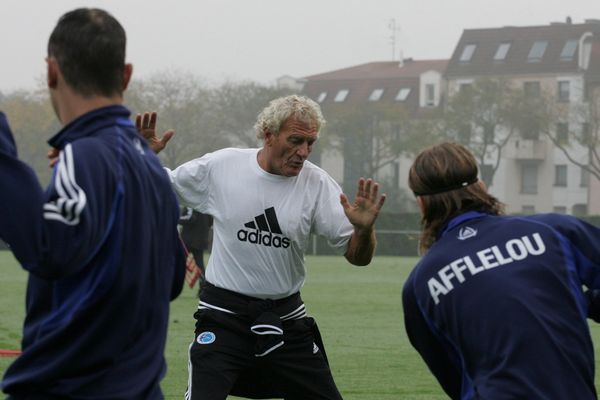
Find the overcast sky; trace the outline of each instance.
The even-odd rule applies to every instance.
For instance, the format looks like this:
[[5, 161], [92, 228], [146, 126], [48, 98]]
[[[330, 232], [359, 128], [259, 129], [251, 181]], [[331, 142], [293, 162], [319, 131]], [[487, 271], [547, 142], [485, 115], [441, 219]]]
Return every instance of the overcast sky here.
[[[172, 69], [193, 73], [216, 84], [224, 80], [252, 80], [268, 84], [283, 75], [301, 77], [374, 61], [387, 61], [402, 54], [416, 59], [448, 59], [464, 29], [506, 26], [543, 25], [553, 21], [563, 21], [569, 15], [575, 24], [587, 19], [600, 19], [600, 0], [172, 0], [168, 1], [136, 0], [73, 1], [69, 0], [0, 0], [0, 91], [7, 92], [20, 88], [33, 88], [44, 76], [47, 39], [57, 20], [65, 12], [81, 6], [103, 8], [112, 13], [124, 26], [128, 35], [127, 61], [134, 64], [134, 78], [147, 77], [156, 72]], [[391, 20], [395, 21], [396, 31], [390, 30]], [[394, 33], [396, 45], [393, 49], [391, 37]]]

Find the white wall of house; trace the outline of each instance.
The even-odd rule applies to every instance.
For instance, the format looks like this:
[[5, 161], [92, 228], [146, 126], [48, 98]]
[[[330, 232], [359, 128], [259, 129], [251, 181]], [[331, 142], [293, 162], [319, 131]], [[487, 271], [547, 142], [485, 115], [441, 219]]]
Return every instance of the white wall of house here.
[[[588, 186], [581, 184], [581, 168], [570, 162], [563, 152], [541, 133], [537, 140], [525, 140], [518, 136], [511, 138], [502, 153], [500, 164], [489, 191], [506, 204], [508, 213], [553, 212], [565, 212], [572, 215], [574, 209], [588, 203]], [[556, 98], [558, 94], [558, 81], [569, 82], [569, 102], [565, 102], [564, 106], [567, 111], [565, 120], [568, 124], [571, 132], [581, 129], [580, 107], [583, 100], [583, 77], [579, 75], [565, 75], [547, 74], [543, 75], [516, 76], [511, 78], [513, 87], [522, 88], [525, 82], [539, 81], [542, 93]], [[536, 170], [537, 190], [533, 193], [523, 193], [523, 179], [532, 169]], [[578, 160], [586, 160], [588, 150], [571, 141], [570, 153]], [[459, 78], [448, 81], [448, 93], [456, 93], [461, 84], [474, 82], [471, 78]], [[557, 165], [566, 165], [566, 183], [556, 181]], [[492, 164], [495, 160], [490, 159], [485, 162]], [[598, 190], [600, 195], [600, 184]]]
[[328, 148], [329, 149], [324, 149], [321, 155], [321, 163], [320, 167], [329, 173], [329, 174], [338, 184], [342, 185], [344, 178], [344, 166], [343, 164], [344, 160], [342, 154], [336, 150]]
[[[425, 72], [420, 75], [420, 87], [419, 91], [420, 95], [419, 102], [419, 107], [435, 107], [439, 106], [442, 94], [443, 86], [442, 84], [443, 80], [442, 74], [437, 71], [431, 70]], [[433, 87], [433, 92], [430, 91], [429, 87]]]

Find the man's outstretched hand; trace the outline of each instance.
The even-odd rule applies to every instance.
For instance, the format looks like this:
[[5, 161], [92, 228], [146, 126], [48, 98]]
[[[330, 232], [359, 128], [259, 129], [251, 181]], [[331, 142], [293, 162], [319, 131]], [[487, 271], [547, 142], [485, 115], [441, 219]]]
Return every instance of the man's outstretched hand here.
[[345, 213], [351, 223], [359, 230], [372, 230], [378, 215], [385, 201], [386, 194], [378, 195], [379, 184], [371, 179], [360, 178], [358, 182], [358, 190], [354, 202], [350, 203], [348, 198], [345, 194], [341, 194], [340, 199], [342, 205]]
[[157, 112], [146, 112], [142, 114], [137, 114], [135, 124], [139, 134], [146, 139], [151, 149], [157, 154], [165, 148], [167, 143], [173, 136], [175, 132], [172, 128], [162, 133], [162, 137], [157, 137], [156, 132]]

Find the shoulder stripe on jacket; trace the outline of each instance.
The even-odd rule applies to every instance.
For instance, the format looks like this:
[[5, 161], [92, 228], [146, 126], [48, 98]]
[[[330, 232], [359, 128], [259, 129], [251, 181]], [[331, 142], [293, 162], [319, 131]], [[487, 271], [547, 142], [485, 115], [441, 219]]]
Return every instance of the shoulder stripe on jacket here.
[[72, 148], [71, 144], [67, 144], [64, 149], [60, 154], [54, 181], [54, 188], [59, 196], [54, 200], [44, 204], [44, 218], [47, 220], [55, 220], [70, 225], [77, 225], [79, 222], [79, 217], [87, 202], [87, 198], [85, 193], [77, 184], [75, 178], [74, 164]]

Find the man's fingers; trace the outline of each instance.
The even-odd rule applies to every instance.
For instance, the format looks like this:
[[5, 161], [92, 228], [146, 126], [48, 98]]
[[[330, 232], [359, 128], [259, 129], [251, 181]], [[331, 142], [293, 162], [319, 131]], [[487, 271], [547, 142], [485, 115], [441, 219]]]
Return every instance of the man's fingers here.
[[142, 128], [144, 129], [148, 129], [150, 124], [150, 115], [152, 115], [148, 112], [146, 112], [143, 114], [142, 123]]
[[344, 193], [341, 193], [340, 196], [340, 202], [344, 209], [346, 209], [351, 206], [350, 205], [349, 201], [347, 197]]
[[380, 198], [377, 207], [378, 212], [383, 206], [385, 202], [386, 198], [386, 194], [382, 194]]
[[369, 197], [372, 193], [372, 188], [373, 180], [370, 178], [366, 180], [365, 184], [364, 193], [364, 197]]
[[51, 168], [55, 167], [54, 166], [58, 161], [59, 154], [60, 152], [59, 150], [55, 148], [52, 148], [47, 151], [47, 156], [49, 160], [49, 167]]
[[379, 184], [375, 182], [374, 182], [371, 187], [370, 195], [372, 199], [377, 199], [378, 192], [379, 188]]
[[142, 116], [141, 114], [137, 114], [135, 120], [135, 126], [138, 132], [141, 132], [142, 126]]
[[59, 150], [55, 148], [52, 148], [48, 150], [47, 155], [48, 158], [54, 158], [58, 157], [59, 153]]
[[358, 181], [357, 195], [355, 196], [359, 197], [363, 197], [364, 195], [364, 190], [365, 180], [362, 176]]
[[161, 139], [161, 144], [162, 142], [163, 146], [166, 146], [167, 142], [172, 138], [175, 133], [176, 132], [172, 129], [169, 129], [163, 133], [163, 135]]
[[157, 114], [156, 112], [152, 112], [150, 115], [149, 120], [149, 128], [154, 129], [156, 126], [157, 118]]

